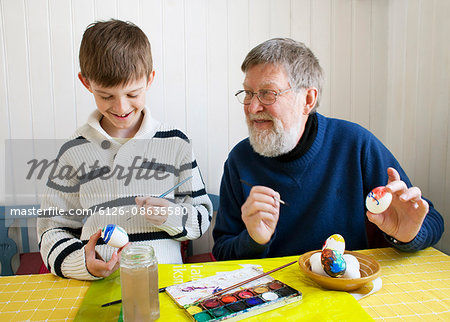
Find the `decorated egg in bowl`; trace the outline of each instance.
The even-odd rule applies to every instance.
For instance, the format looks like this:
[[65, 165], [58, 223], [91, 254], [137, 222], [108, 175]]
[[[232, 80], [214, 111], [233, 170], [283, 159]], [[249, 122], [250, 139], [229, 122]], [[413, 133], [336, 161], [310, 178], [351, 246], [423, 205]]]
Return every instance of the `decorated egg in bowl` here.
[[327, 249], [329, 249], [337, 251], [342, 255], [344, 254], [345, 250], [345, 241], [343, 237], [339, 234], [334, 234], [327, 238], [322, 248], [322, 250]]
[[300, 256], [298, 263], [301, 271], [312, 280], [321, 286], [327, 289], [342, 291], [353, 291], [376, 279], [381, 273], [381, 268], [378, 262], [369, 256], [358, 252], [350, 251], [345, 251], [344, 256], [348, 254], [352, 255], [356, 258], [360, 265], [359, 272], [361, 277], [357, 278], [347, 278], [343, 276], [339, 278], [329, 276], [326, 274], [322, 274], [316, 273], [311, 270], [311, 264], [310, 260], [313, 255], [317, 257], [316, 253], [321, 253], [321, 250], [314, 250], [306, 253]]
[[326, 248], [321, 252], [321, 262], [323, 269], [329, 276], [334, 277], [341, 277], [345, 273], [347, 266], [345, 261], [342, 255], [338, 251]]

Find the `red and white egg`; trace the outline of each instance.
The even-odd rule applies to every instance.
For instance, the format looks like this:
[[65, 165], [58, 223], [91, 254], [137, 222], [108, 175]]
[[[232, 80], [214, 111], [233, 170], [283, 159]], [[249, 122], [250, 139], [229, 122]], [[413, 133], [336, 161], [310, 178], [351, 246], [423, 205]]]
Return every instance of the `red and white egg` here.
[[374, 189], [367, 195], [366, 200], [366, 206], [369, 211], [373, 213], [378, 214], [384, 212], [390, 205], [392, 201], [392, 194], [386, 190], [386, 187], [382, 186], [381, 186]]

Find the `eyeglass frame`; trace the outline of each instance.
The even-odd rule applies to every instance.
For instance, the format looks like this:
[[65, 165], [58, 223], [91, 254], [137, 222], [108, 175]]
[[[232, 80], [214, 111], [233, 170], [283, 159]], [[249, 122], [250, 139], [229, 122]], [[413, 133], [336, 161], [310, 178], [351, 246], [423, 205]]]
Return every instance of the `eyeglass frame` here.
[[[294, 89], [294, 88], [291, 87], [287, 89], [277, 92], [273, 90], [267, 90], [263, 89], [258, 91], [259, 92], [253, 92], [246, 90], [242, 89], [237, 91], [235, 94], [235, 96], [239, 102], [240, 103], [244, 105], [250, 105], [253, 98], [256, 94], [256, 96], [260, 103], [266, 105], [270, 105], [274, 104], [277, 100], [278, 96], [284, 93]], [[261, 91], [270, 92], [272, 92], [275, 96], [275, 100], [271, 103], [266, 103], [262, 102], [259, 96], [259, 95]], [[238, 95], [245, 92], [253, 94], [252, 95], [248, 104], [244, 103], [239, 100]]]

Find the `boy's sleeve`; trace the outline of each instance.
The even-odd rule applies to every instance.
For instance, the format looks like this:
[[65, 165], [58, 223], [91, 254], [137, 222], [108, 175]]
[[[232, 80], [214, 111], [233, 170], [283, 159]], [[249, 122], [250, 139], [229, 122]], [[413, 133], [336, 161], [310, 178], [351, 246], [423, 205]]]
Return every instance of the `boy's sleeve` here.
[[[37, 221], [37, 232], [39, 243], [40, 252], [45, 265], [51, 272], [57, 276], [82, 280], [94, 280], [99, 278], [92, 275], [87, 271], [85, 256], [84, 245], [80, 238], [83, 225], [83, 216], [74, 214], [74, 210], [82, 208], [79, 202], [79, 183], [75, 180], [64, 180], [56, 178], [48, 180], [46, 191], [43, 196], [41, 203], [42, 214]], [[66, 163], [62, 160], [59, 160], [58, 167], [62, 167]]]
[[189, 180], [176, 189], [175, 198], [175, 206], [170, 209], [166, 222], [156, 227], [165, 231], [175, 239], [180, 241], [197, 239], [207, 231], [212, 219], [213, 208], [212, 203], [207, 194], [205, 189], [205, 185], [191, 148], [188, 148], [184, 154], [180, 168], [179, 182], [187, 178], [192, 175], [192, 179]]
[[[72, 278], [82, 280], [94, 280], [99, 278], [94, 276], [89, 273], [86, 266], [84, 245], [78, 237], [81, 232], [81, 226], [76, 220], [65, 218], [68, 214], [53, 218], [38, 218], [38, 230], [40, 251], [45, 265], [53, 274], [61, 277]], [[47, 209], [44, 205], [41, 209]]]

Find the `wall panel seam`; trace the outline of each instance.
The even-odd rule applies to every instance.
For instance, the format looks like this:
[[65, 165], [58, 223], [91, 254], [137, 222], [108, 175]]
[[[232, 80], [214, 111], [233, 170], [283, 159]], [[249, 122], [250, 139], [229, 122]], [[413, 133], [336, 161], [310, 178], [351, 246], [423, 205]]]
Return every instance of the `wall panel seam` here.
[[12, 134], [11, 133], [11, 124], [10, 101], [10, 95], [8, 72], [8, 63], [6, 45], [7, 45], [6, 40], [6, 29], [4, 15], [5, 11], [4, 9], [4, 5], [3, 1], [0, 1], [0, 14], [1, 20], [0, 18], [2, 37], [2, 45], [3, 57], [5, 73], [4, 72], [5, 92], [6, 110], [8, 129], [8, 138], [10, 139]]
[[31, 45], [30, 47], [29, 18], [28, 13], [29, 9], [27, 1], [23, 0], [24, 10], [25, 37], [26, 41], [25, 42], [27, 69], [27, 76], [29, 104], [28, 108], [30, 113], [30, 120], [31, 132], [34, 139], [35, 137], [34, 126], [33, 109], [33, 105], [32, 87], [33, 85], [31, 79], [31, 60], [30, 53]]

